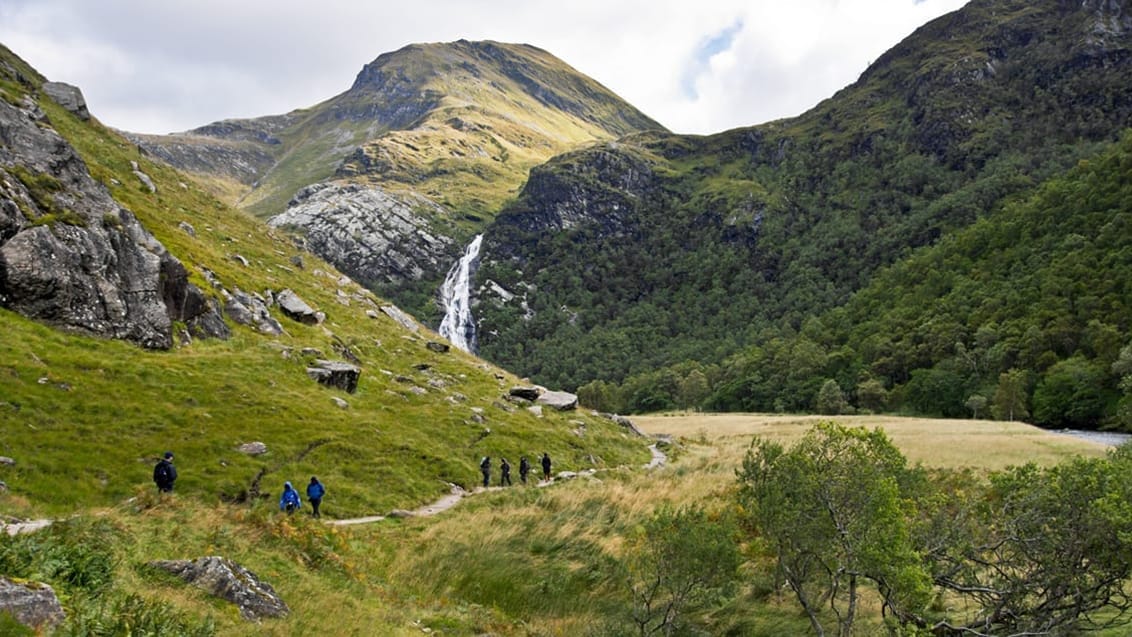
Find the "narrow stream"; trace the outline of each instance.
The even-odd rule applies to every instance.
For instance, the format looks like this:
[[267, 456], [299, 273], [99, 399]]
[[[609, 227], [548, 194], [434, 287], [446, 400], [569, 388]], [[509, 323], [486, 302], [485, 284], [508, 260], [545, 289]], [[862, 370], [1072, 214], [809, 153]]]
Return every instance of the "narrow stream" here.
[[1061, 430], [1052, 430], [1053, 433], [1068, 435], [1115, 447], [1125, 443], [1132, 439], [1132, 434], [1119, 432], [1109, 432], [1082, 430], [1063, 429]]

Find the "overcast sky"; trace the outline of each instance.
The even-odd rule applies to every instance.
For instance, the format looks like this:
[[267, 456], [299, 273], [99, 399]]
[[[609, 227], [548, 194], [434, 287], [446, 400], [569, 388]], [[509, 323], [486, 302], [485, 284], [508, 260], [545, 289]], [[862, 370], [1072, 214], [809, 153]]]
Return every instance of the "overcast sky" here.
[[461, 39], [528, 43], [543, 48], [598, 81], [670, 129], [683, 133], [710, 133], [796, 115], [854, 81], [871, 61], [929, 20], [962, 7], [964, 0], [407, 0], [0, 0], [0, 41], [50, 79], [80, 86], [93, 114], [108, 125], [135, 132], [163, 133], [181, 131], [222, 119], [264, 116], [311, 106], [348, 89], [358, 71], [377, 56], [415, 42], [445, 42]]

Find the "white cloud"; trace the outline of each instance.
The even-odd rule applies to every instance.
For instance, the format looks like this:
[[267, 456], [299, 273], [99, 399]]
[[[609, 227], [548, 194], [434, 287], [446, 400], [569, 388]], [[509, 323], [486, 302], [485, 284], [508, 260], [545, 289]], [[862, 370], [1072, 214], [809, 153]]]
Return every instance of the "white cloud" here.
[[707, 133], [797, 114], [856, 79], [868, 63], [928, 20], [962, 5], [962, 0], [699, 0], [577, 0], [571, 2], [528, 0], [420, 0], [410, 3], [361, 3], [350, 0], [301, 1], [153, 0], [4, 0], [0, 7], [0, 40], [50, 78], [81, 86], [94, 114], [109, 125], [148, 133], [182, 130], [223, 118], [260, 116], [310, 106], [347, 89], [360, 68], [380, 54], [414, 42], [443, 42], [461, 38], [523, 42], [544, 48], [602, 83], [668, 127], [679, 132]]

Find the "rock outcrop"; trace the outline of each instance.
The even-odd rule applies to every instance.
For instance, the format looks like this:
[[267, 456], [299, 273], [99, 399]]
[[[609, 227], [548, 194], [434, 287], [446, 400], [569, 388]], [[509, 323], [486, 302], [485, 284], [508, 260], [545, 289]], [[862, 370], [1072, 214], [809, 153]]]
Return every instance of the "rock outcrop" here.
[[345, 362], [324, 360], [315, 360], [314, 366], [305, 369], [309, 377], [324, 385], [344, 390], [348, 393], [355, 393], [360, 375], [360, 368], [354, 365]]
[[536, 403], [533, 407], [538, 409], [534, 412], [541, 416], [541, 410], [543, 406], [560, 411], [570, 411], [576, 409], [578, 404], [578, 397], [574, 394], [562, 391], [552, 391], [540, 386], [522, 385], [512, 387], [508, 393], [507, 399]]
[[0, 306], [60, 327], [102, 336], [128, 340], [148, 348], [169, 348], [172, 344], [172, 321], [183, 321], [202, 335], [223, 336], [222, 321], [202, 293], [188, 282], [182, 264], [93, 178], [74, 148], [55, 131], [43, 111], [28, 98], [18, 107], [0, 99]]
[[290, 289], [286, 289], [275, 295], [275, 300], [283, 313], [290, 318], [298, 322], [309, 325], [318, 325], [321, 321], [320, 314], [305, 301]]
[[252, 572], [226, 558], [214, 556], [190, 560], [152, 561], [149, 566], [174, 574], [197, 587], [238, 606], [241, 617], [249, 621], [257, 621], [264, 618], [285, 617], [290, 609], [276, 593], [271, 585], [262, 581]]
[[373, 284], [400, 284], [444, 271], [457, 257], [458, 248], [451, 238], [439, 235], [431, 230], [429, 220], [418, 211], [426, 209], [435, 217], [446, 218], [452, 215], [444, 208], [419, 195], [394, 195], [380, 188], [356, 184], [322, 183], [302, 189], [289, 203], [286, 211], [269, 219], [270, 226], [297, 228], [306, 236], [308, 248], [356, 280]]
[[42, 631], [54, 627], [65, 619], [65, 614], [58, 599], [51, 586], [40, 583], [32, 583], [18, 584], [0, 576], [0, 612], [8, 613], [22, 624], [36, 630]]
[[79, 88], [62, 82], [45, 82], [42, 86], [43, 92], [54, 101], [83, 121], [89, 120], [91, 116], [87, 107], [84, 96]]
[[578, 404], [578, 396], [572, 393], [561, 391], [547, 391], [540, 394], [536, 401], [537, 403], [559, 411], [570, 411], [576, 409]]

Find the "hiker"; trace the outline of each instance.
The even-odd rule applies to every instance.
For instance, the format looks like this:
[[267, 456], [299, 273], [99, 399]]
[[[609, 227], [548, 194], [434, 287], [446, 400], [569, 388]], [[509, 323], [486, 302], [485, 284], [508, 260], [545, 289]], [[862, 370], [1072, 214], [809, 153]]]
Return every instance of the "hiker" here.
[[486, 456], [481, 460], [480, 467], [483, 477], [483, 487], [486, 488], [489, 486], [490, 472], [490, 457]]
[[551, 459], [545, 451], [541, 458], [541, 464], [543, 472], [543, 480], [548, 482], [551, 478]]
[[321, 503], [322, 498], [325, 493], [325, 488], [316, 477], [312, 476], [310, 482], [307, 487], [306, 492], [307, 496], [312, 508], [312, 517], [316, 518], [320, 518], [320, 512], [319, 508]]
[[530, 464], [528, 458], [525, 456], [521, 456], [519, 468], [520, 477], [522, 485], [527, 483], [527, 477], [530, 471]]
[[298, 493], [293, 487], [291, 482], [287, 481], [284, 485], [284, 490], [280, 499], [279, 506], [281, 511], [286, 511], [289, 515], [301, 508], [301, 501]]
[[173, 463], [174, 454], [170, 451], [166, 451], [162, 459], [155, 465], [153, 473], [153, 479], [159, 491], [165, 493], [172, 492], [177, 475], [177, 471]]
[[501, 482], [500, 486], [511, 486], [512, 482], [510, 476], [511, 466], [507, 460], [504, 457], [501, 461]]

